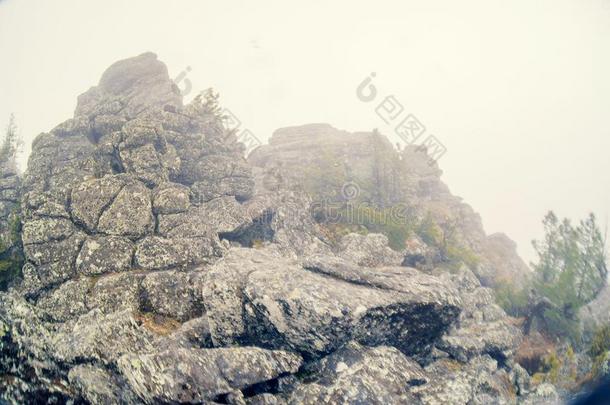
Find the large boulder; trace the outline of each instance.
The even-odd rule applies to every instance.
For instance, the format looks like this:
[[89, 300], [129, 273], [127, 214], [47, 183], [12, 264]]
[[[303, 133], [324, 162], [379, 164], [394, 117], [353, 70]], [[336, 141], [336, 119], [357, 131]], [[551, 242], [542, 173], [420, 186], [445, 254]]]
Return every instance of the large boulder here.
[[301, 365], [301, 357], [295, 354], [281, 351], [272, 351], [251, 347], [204, 349], [170, 349], [153, 354], [135, 355], [125, 355], [119, 360], [118, 367], [132, 388], [146, 403], [198, 403], [219, 400], [224, 396], [256, 384], [266, 382], [286, 373], [295, 373]]
[[408, 358], [397, 349], [385, 346], [373, 348], [366, 348], [352, 342], [352, 343], [308, 367], [309, 378], [312, 382], [298, 385], [290, 395], [290, 403], [315, 404], [392, 404], [405, 403], [414, 404], [419, 402], [416, 396], [411, 392], [412, 388], [426, 383], [431, 379], [418, 363]]
[[317, 257], [306, 263], [304, 268], [273, 253], [254, 249], [232, 249], [224, 259], [202, 275], [200, 282], [213, 340], [219, 343], [250, 342], [267, 347], [289, 349], [310, 357], [326, 355], [351, 339], [370, 345], [392, 345], [410, 354], [424, 354], [458, 317], [460, 301], [456, 292], [432, 277], [405, 268], [386, 268], [370, 271], [337, 258]]

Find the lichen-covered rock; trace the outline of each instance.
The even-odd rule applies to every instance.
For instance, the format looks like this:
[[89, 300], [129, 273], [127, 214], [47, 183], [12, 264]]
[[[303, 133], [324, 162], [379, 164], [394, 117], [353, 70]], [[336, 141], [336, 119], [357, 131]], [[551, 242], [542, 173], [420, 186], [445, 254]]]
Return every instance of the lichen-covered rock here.
[[16, 244], [18, 235], [15, 235], [15, 223], [18, 214], [21, 189], [21, 180], [15, 170], [11, 170], [12, 166], [3, 164], [0, 168], [0, 254], [5, 253]]
[[148, 312], [153, 312], [157, 314], [166, 316], [184, 321], [195, 317], [202, 314], [202, 304], [196, 296], [191, 281], [191, 274], [174, 271], [162, 271], [146, 275], [142, 281], [141, 288], [141, 309]]
[[129, 270], [132, 266], [133, 257], [135, 249], [133, 242], [127, 238], [114, 236], [101, 236], [99, 237], [88, 237], [84, 242], [76, 259], [76, 270], [77, 274], [90, 275], [99, 275], [110, 272], [119, 272]]
[[98, 86], [79, 96], [75, 116], [87, 115], [94, 116], [104, 113], [116, 113], [120, 111], [123, 116], [132, 117], [154, 108], [169, 105], [179, 108], [182, 104], [179, 91], [169, 78], [166, 66], [158, 60], [155, 54], [149, 52], [135, 57], [117, 62], [108, 68], [103, 74]]
[[93, 179], [80, 183], [72, 190], [71, 197], [71, 212], [75, 222], [85, 227], [88, 231], [93, 232], [97, 230], [98, 223], [102, 214], [113, 202], [119, 193], [130, 179], [123, 175], [108, 175], [99, 179]]
[[145, 403], [171, 402], [190, 403], [211, 401], [222, 396], [253, 385], [273, 379], [285, 373], [295, 373], [301, 365], [301, 356], [281, 351], [272, 351], [251, 347], [204, 349], [170, 349], [154, 354], [134, 355], [125, 355], [119, 360], [118, 367], [132, 388]]
[[137, 403], [137, 397], [130, 391], [122, 387], [123, 382], [104, 369], [90, 365], [79, 365], [70, 369], [68, 376], [68, 380], [83, 399], [92, 404]]
[[324, 238], [321, 229], [312, 216], [313, 204], [312, 198], [303, 191], [283, 189], [269, 189], [266, 180], [267, 174], [257, 169], [256, 174], [256, 193], [254, 197], [244, 204], [252, 220], [251, 224], [240, 228], [228, 235], [230, 239], [239, 243], [243, 246], [250, 246], [266, 242], [271, 242], [280, 249], [282, 254], [293, 257], [332, 252], [330, 246]]
[[27, 222], [23, 228], [22, 238], [25, 245], [38, 244], [66, 239], [76, 231], [76, 227], [69, 220], [62, 218], [45, 218]]
[[[39, 135], [34, 142], [23, 184], [23, 241], [27, 264], [20, 290], [29, 297], [48, 296], [48, 289], [80, 276], [95, 276], [138, 270], [181, 269], [212, 262], [225, 253], [228, 243], [220, 241], [219, 234], [230, 232], [252, 221], [242, 204], [251, 196], [252, 174], [242, 155], [242, 148], [223, 126], [221, 119], [205, 108], [199, 98], [185, 106], [163, 63], [159, 62], [154, 54], [146, 54], [115, 63], [104, 73], [98, 85], [80, 96], [74, 116], [47, 133]], [[111, 276], [95, 282], [86, 297], [88, 307], [110, 312], [124, 305], [130, 308], [139, 308], [139, 276], [123, 278]], [[220, 200], [205, 201], [192, 197], [202, 192], [201, 188], [191, 189], [196, 182], [218, 184], [222, 191]], [[19, 194], [15, 188], [20, 182], [2, 174], [0, 185], [0, 198], [15, 200]], [[58, 313], [55, 319], [64, 319], [64, 314]], [[0, 209], [8, 210], [3, 201]], [[128, 285], [114, 284], [120, 280]]]
[[163, 183], [153, 191], [153, 210], [155, 214], [174, 214], [186, 211], [190, 205], [190, 189], [183, 185], [175, 183]]
[[199, 206], [193, 206], [188, 211], [175, 214], [159, 215], [159, 219], [158, 232], [162, 235], [172, 237], [203, 237], [208, 236], [212, 233], [218, 234], [234, 232], [240, 228], [246, 226], [251, 222], [251, 218], [248, 214], [247, 210], [232, 197], [222, 197], [205, 203]]
[[371, 234], [363, 235], [352, 233], [343, 237], [340, 242], [338, 256], [357, 264], [361, 266], [371, 267], [388, 266], [398, 266], [402, 263], [403, 259], [400, 253], [393, 250], [388, 246], [388, 240], [387, 236], [380, 234]]
[[124, 186], [114, 199], [111, 204], [102, 214], [99, 219], [98, 230], [111, 235], [124, 236], [134, 239], [138, 239], [154, 230], [154, 219], [152, 213], [152, 208], [150, 190], [140, 182], [133, 182]]
[[111, 274], [103, 276], [96, 280], [93, 280], [93, 284], [87, 296], [87, 306], [90, 310], [96, 308], [105, 313], [110, 313], [122, 309], [128, 309], [135, 312], [139, 307], [140, 287], [144, 274], [140, 274], [132, 272], [125, 272], [127, 273]]
[[218, 256], [222, 255], [224, 248], [216, 236], [210, 235], [206, 237], [186, 237], [166, 238], [158, 236], [150, 236], [143, 239], [137, 244], [135, 256], [135, 264], [144, 269], [154, 270], [181, 267], [188, 265], [195, 265], [213, 261]]
[[137, 353], [152, 348], [153, 335], [137, 323], [130, 310], [123, 310], [104, 315], [98, 308], [80, 317], [76, 321], [63, 324], [53, 337], [54, 356], [57, 360], [68, 363], [72, 363], [86, 359], [106, 364], [115, 363], [124, 353]]
[[433, 278], [415, 271], [407, 272], [402, 268], [387, 268], [375, 273], [353, 265], [351, 275], [343, 273], [332, 263], [326, 266], [326, 274], [320, 274], [319, 266], [306, 265], [307, 269], [265, 251], [236, 249], [203, 275], [203, 297], [214, 341], [225, 342], [242, 339], [275, 348], [286, 348], [311, 356], [319, 356], [331, 352], [352, 339], [371, 345], [393, 345], [410, 354], [425, 352], [459, 315], [459, 299], [454, 292]]
[[87, 294], [92, 283], [90, 279], [86, 278], [79, 278], [81, 279], [70, 280], [62, 284], [58, 288], [42, 297], [38, 300], [37, 305], [49, 318], [55, 321], [60, 321], [64, 322], [77, 316], [88, 312], [86, 301]]
[[159, 347], [163, 347], [166, 348], [168, 344], [175, 345], [178, 347], [191, 348], [211, 348], [213, 347], [208, 320], [207, 316], [204, 315], [199, 317], [191, 319], [185, 322], [176, 330], [167, 337], [159, 341]]
[[531, 405], [556, 405], [561, 403], [559, 394], [557, 392], [556, 388], [552, 384], [548, 383], [542, 383], [532, 392], [526, 396], [521, 400], [520, 404]]
[[75, 276], [75, 261], [81, 246], [85, 238], [85, 234], [79, 231], [75, 231], [71, 235], [62, 239], [50, 240], [40, 243], [24, 244], [24, 251], [27, 259], [36, 266], [35, 269], [36, 277], [39, 282], [41, 287], [44, 287], [62, 282], [70, 278]]
[[126, 172], [132, 174], [147, 185], [154, 186], [167, 181], [179, 172], [180, 160], [173, 146], [167, 143], [161, 125], [157, 120], [141, 118], [129, 121], [123, 127], [123, 140], [118, 147], [120, 157]]
[[427, 366], [424, 370], [431, 377], [427, 383], [413, 388], [412, 391], [421, 402], [426, 405], [463, 404], [487, 404], [491, 403], [504, 404], [514, 403], [516, 399], [516, 393], [506, 372], [498, 366], [497, 362], [488, 356], [476, 357], [468, 363], [464, 364], [448, 359], [442, 359]]
[[299, 385], [290, 395], [289, 404], [384, 404], [414, 404], [419, 402], [415, 395], [410, 391], [412, 387], [428, 383], [430, 376], [414, 361], [409, 359], [397, 349], [383, 346], [372, 348], [363, 347], [352, 343], [308, 367], [309, 379], [314, 382]]
[[457, 272], [441, 274], [441, 278], [453, 283], [459, 291], [462, 302], [462, 309], [459, 322], [443, 337], [439, 347], [453, 357], [463, 362], [480, 355], [488, 354], [500, 361], [504, 361], [511, 356], [518, 347], [522, 339], [521, 330], [511, 323], [503, 310], [495, 304], [495, 298], [492, 290], [481, 286], [475, 275], [468, 268], [462, 267]]

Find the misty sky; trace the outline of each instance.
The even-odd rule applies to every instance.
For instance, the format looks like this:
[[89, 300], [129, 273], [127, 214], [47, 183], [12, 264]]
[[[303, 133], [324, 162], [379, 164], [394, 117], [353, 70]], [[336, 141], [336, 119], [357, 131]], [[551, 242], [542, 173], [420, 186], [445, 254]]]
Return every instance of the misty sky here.
[[0, 0], [0, 125], [4, 128], [12, 111], [27, 145], [36, 136], [72, 116], [78, 95], [97, 83], [104, 69], [117, 60], [153, 50], [167, 65], [173, 78], [190, 67], [187, 77], [193, 88], [187, 99], [211, 86], [221, 93], [221, 101], [263, 142], [279, 127], [324, 121], [348, 131], [377, 129], [391, 135], [391, 129], [374, 113], [374, 105], [361, 102], [356, 96], [356, 86], [373, 71], [377, 74], [374, 83], [381, 96], [392, 95], [448, 148], [439, 162], [446, 184], [481, 214], [487, 233], [503, 231], [518, 242], [521, 255], [527, 260], [534, 258], [529, 240], [542, 234], [541, 219], [548, 208], [576, 220], [593, 210], [604, 224], [610, 209], [610, 0], [487, 1], [257, 1], [40, 1], [26, 0]]

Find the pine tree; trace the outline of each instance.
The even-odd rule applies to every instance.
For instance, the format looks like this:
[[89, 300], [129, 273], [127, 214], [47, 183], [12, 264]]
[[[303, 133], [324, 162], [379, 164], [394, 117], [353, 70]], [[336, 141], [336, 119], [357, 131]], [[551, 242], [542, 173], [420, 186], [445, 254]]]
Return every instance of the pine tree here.
[[11, 114], [0, 149], [0, 165], [4, 170], [11, 169], [16, 169], [17, 161], [17, 156], [22, 143], [18, 135], [13, 113]]
[[595, 216], [591, 214], [574, 227], [568, 219], [560, 220], [551, 210], [543, 220], [545, 235], [541, 241], [533, 241], [533, 245], [538, 255], [538, 262], [532, 264], [535, 274], [534, 288], [530, 296], [528, 322], [532, 321], [535, 317], [540, 318], [548, 333], [571, 336], [576, 330], [577, 319], [576, 314], [579, 308], [592, 301], [606, 284], [608, 272], [607, 267], [606, 239], [597, 225]]

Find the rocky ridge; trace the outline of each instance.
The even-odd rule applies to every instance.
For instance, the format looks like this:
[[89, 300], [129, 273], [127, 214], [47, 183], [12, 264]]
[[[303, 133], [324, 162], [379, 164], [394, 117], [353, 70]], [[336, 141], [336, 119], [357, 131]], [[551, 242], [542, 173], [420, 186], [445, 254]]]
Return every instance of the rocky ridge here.
[[[281, 128], [274, 132], [268, 144], [255, 149], [248, 158], [249, 163], [280, 178], [285, 187], [299, 187], [317, 182], [311, 189], [324, 188], [319, 193], [323, 199], [334, 201], [343, 198], [342, 185], [346, 182], [353, 185], [356, 194], [348, 197], [359, 203], [365, 202], [370, 205], [382, 208], [404, 205], [412, 214], [422, 216], [430, 215], [434, 223], [455, 228], [457, 238], [481, 260], [472, 269], [484, 285], [494, 287], [510, 282], [518, 284], [530, 277], [531, 271], [516, 252], [516, 244], [504, 234], [486, 235], [479, 215], [458, 197], [454, 196], [440, 178], [442, 173], [435, 161], [431, 163], [425, 151], [414, 146], [396, 147], [384, 136], [375, 131], [351, 133], [339, 130], [327, 124], [310, 124], [295, 127]], [[319, 181], [325, 177], [327, 182]]]
[[493, 293], [464, 265], [451, 274], [439, 269], [426, 273], [405, 265], [404, 254], [390, 249], [384, 234], [346, 235], [337, 248], [329, 245], [309, 209], [312, 199], [305, 191], [283, 186], [259, 158], [243, 159], [243, 148], [225, 128], [213, 108], [200, 98], [184, 106], [178, 91], [154, 54], [148, 53], [113, 64], [103, 75], [99, 84], [79, 97], [74, 117], [36, 138], [20, 192], [23, 223], [22, 237], [26, 259], [22, 280], [0, 297], [0, 397], [10, 402], [161, 403], [228, 403], [232, 404], [335, 403], [512, 403], [553, 397], [552, 390], [530, 392], [528, 374], [512, 360], [521, 335], [493, 300]]

